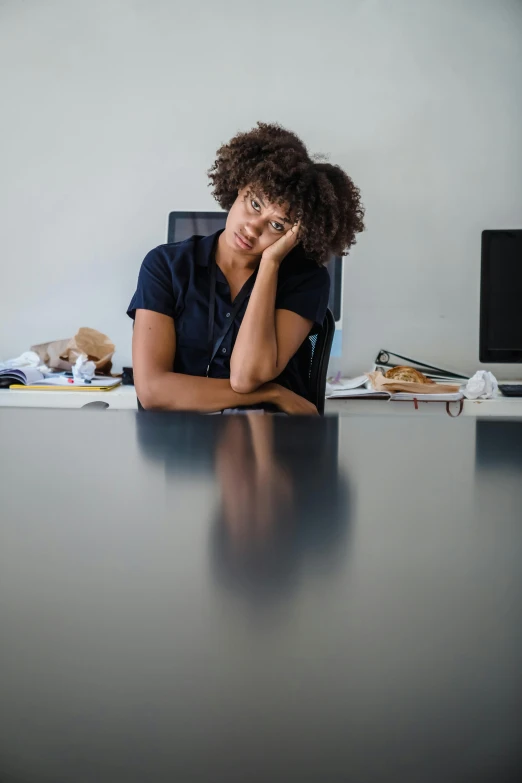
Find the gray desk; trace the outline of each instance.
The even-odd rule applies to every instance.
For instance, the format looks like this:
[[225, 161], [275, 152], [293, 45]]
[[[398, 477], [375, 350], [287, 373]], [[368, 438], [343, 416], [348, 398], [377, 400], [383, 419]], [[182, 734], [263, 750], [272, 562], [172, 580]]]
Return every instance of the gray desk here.
[[63, 783], [274, 781], [445, 783], [519, 781], [522, 773], [522, 421], [480, 421], [442, 417], [348, 417], [309, 421], [276, 417], [190, 417], [119, 412], [0, 409], [3, 462], [0, 477], [0, 780]]

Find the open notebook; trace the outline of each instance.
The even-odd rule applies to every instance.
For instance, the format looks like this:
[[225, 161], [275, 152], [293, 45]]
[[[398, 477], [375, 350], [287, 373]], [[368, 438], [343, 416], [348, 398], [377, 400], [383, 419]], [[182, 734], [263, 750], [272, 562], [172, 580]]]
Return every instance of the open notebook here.
[[43, 374], [35, 368], [31, 367], [27, 367], [22, 369], [8, 369], [0, 370], [0, 388], [9, 388], [10, 385], [15, 384], [24, 384], [24, 385], [41, 382], [44, 378]]
[[37, 368], [26, 367], [24, 368], [0, 370], [0, 388], [9, 388], [33, 390], [59, 390], [76, 391], [80, 390], [87, 391], [111, 390], [121, 383], [121, 378], [113, 378], [109, 376], [95, 376], [90, 382], [82, 380], [76, 381], [72, 378], [61, 373], [57, 373], [46, 377]]
[[462, 400], [464, 396], [461, 391], [434, 393], [429, 394], [404, 392], [390, 392], [382, 389], [376, 390], [366, 387], [369, 381], [368, 376], [361, 376], [354, 379], [341, 379], [336, 383], [327, 384], [326, 399], [355, 399], [359, 398], [372, 399], [432, 401], [444, 401], [449, 402]]
[[355, 399], [359, 398], [374, 399], [402, 400], [433, 401], [446, 401], [448, 402], [461, 400], [464, 396], [461, 392], [434, 394], [416, 394], [401, 392], [395, 392], [393, 393], [381, 391], [375, 391], [371, 389], [362, 388], [348, 391], [338, 390], [327, 394], [327, 399]]

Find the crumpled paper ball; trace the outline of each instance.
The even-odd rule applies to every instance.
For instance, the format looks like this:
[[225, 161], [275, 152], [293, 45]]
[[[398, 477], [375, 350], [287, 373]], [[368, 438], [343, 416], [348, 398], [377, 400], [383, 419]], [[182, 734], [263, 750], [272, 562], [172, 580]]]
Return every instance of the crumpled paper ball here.
[[483, 370], [479, 370], [467, 381], [466, 385], [462, 388], [462, 392], [467, 399], [475, 400], [478, 399], [490, 399], [494, 397], [498, 390], [498, 383], [496, 378], [491, 372]]
[[80, 354], [72, 368], [73, 377], [75, 381], [86, 380], [90, 380], [94, 377], [96, 366], [93, 361], [89, 361], [87, 356], [84, 354]]

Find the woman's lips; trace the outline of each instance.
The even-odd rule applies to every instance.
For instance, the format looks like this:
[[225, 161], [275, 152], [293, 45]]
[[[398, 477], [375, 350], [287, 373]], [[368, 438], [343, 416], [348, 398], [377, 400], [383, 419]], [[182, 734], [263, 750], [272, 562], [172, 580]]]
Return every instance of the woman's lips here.
[[236, 232], [234, 232], [234, 237], [235, 235], [236, 242], [240, 248], [249, 250], [252, 249], [252, 245], [245, 240], [241, 235]]

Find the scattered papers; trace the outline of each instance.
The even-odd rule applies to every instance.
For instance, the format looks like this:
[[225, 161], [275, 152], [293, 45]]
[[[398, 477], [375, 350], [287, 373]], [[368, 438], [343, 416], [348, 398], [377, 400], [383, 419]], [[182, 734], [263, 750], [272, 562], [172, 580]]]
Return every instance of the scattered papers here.
[[365, 387], [368, 382], [368, 375], [362, 375], [352, 379], [338, 377], [328, 380], [326, 386], [326, 397], [335, 396], [339, 396], [339, 393], [346, 392], [352, 390], [356, 390], [365, 391], [361, 387]]

